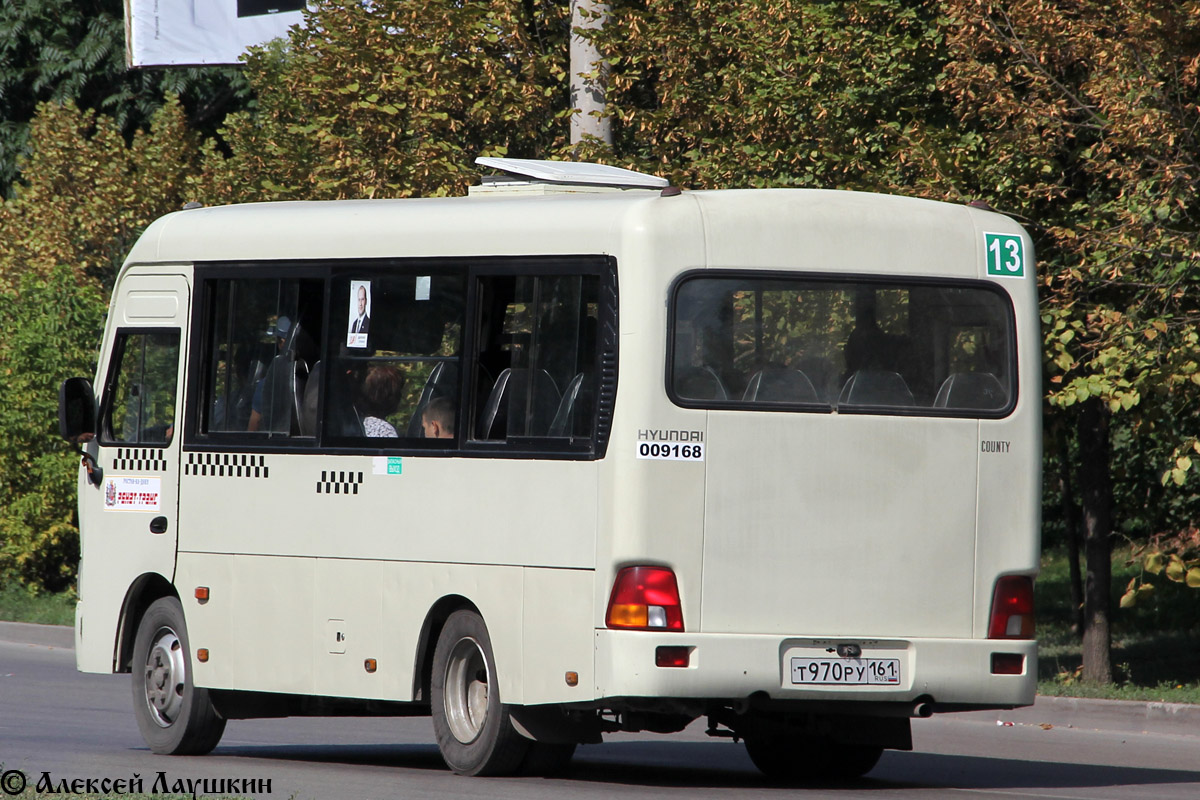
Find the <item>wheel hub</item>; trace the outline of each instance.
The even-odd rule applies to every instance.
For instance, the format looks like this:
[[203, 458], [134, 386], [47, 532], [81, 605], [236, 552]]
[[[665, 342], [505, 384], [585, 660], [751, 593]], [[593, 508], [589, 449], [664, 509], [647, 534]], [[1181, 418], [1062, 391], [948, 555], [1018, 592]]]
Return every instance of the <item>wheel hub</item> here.
[[465, 637], [455, 644], [447, 662], [444, 686], [444, 702], [447, 722], [454, 737], [463, 744], [469, 744], [479, 737], [487, 721], [489, 694], [489, 678], [486, 661], [480, 644], [473, 638]]
[[186, 672], [182, 642], [174, 631], [168, 628], [164, 628], [156, 633], [145, 664], [145, 691], [147, 705], [156, 724], [165, 728], [170, 726], [179, 718], [183, 705], [183, 697]]

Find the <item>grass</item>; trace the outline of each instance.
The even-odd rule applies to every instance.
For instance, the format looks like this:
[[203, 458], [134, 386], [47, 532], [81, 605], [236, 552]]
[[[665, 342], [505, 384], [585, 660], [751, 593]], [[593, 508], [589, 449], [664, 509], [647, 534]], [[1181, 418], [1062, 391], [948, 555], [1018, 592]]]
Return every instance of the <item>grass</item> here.
[[71, 590], [58, 594], [44, 594], [33, 595], [21, 586], [8, 586], [0, 588], [0, 620], [8, 621], [70, 626], [74, 624], [74, 618], [76, 598], [75, 592]]
[[1171, 583], [1161, 576], [1148, 579], [1157, 586], [1152, 596], [1129, 609], [1118, 608], [1116, 603], [1131, 579], [1141, 576], [1140, 565], [1131, 559], [1128, 547], [1113, 553], [1113, 608], [1111, 622], [1114, 683], [1102, 686], [1087, 683], [1080, 678], [1081, 642], [1071, 628], [1073, 617], [1070, 599], [1069, 564], [1064, 550], [1051, 550], [1043, 554], [1042, 571], [1035, 588], [1035, 603], [1038, 617], [1039, 661], [1039, 694], [1049, 695], [1200, 704], [1200, 591]]

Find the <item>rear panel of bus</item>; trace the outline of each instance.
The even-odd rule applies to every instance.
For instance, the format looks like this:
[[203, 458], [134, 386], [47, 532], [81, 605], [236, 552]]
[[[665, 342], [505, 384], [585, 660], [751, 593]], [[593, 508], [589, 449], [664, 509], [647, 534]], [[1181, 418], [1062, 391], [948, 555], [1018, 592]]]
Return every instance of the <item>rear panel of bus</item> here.
[[[931, 708], [1010, 706], [1032, 702], [1037, 670], [1031, 610], [1021, 605], [1037, 568], [1040, 470], [1038, 329], [1031, 243], [1019, 227], [997, 214], [921, 201], [846, 193], [732, 193], [692, 195], [694, 219], [664, 219], [658, 237], [632, 238], [622, 266], [622, 385], [606, 470], [611, 479], [611, 550], [600, 554], [596, 605], [603, 612], [619, 569], [643, 562], [675, 571], [683, 631], [617, 630], [599, 620], [597, 680], [600, 695], [932, 704]], [[993, 603], [999, 586], [1009, 617]]]

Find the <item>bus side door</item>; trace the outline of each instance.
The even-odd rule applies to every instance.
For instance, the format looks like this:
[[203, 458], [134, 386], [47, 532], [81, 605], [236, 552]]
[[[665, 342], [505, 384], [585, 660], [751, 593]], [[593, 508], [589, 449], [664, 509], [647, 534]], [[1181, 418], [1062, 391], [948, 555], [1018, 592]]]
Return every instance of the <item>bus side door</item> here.
[[174, 576], [177, 536], [179, 463], [182, 414], [178, 413], [190, 302], [189, 284], [182, 274], [129, 274], [119, 283], [98, 377], [98, 429], [92, 449], [102, 473], [99, 485], [80, 480], [80, 527], [81, 531], [80, 600], [76, 623], [77, 665], [84, 672], [109, 672], [120, 667], [115, 663], [119, 621], [129, 591], [139, 579], [156, 574], [170, 583]]

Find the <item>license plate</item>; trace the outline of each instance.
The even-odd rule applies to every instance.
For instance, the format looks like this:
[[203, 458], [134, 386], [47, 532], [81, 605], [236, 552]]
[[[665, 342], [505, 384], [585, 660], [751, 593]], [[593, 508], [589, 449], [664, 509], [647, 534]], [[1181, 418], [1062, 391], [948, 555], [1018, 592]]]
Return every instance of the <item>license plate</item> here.
[[900, 660], [895, 658], [812, 658], [792, 657], [791, 662], [791, 680], [792, 684], [875, 685], [901, 685]]

